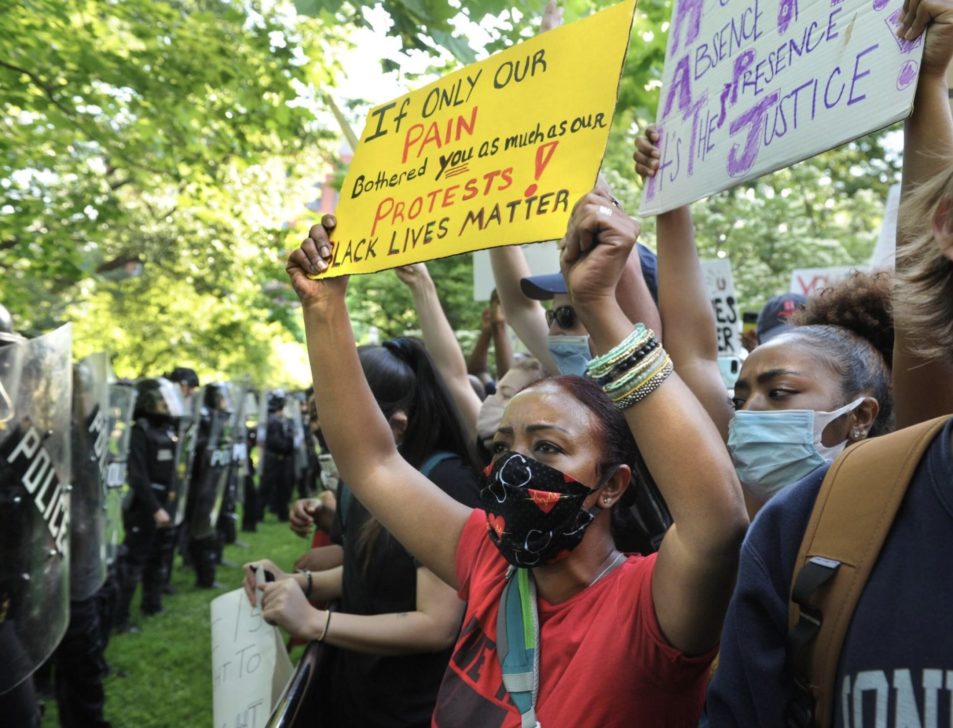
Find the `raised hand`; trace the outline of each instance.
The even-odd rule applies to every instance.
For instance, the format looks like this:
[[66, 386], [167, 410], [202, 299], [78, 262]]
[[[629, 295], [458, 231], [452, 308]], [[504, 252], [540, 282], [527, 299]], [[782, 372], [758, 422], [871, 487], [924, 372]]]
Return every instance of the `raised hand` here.
[[645, 130], [645, 134], [637, 137], [635, 142], [636, 150], [633, 154], [635, 171], [643, 178], [652, 177], [657, 173], [660, 161], [660, 153], [658, 147], [659, 135], [655, 125], [649, 125]]
[[581, 305], [615, 298], [616, 286], [640, 231], [639, 224], [625, 213], [608, 193], [595, 191], [586, 195], [575, 205], [566, 234], [560, 244], [560, 256], [561, 268], [575, 305]]
[[399, 279], [407, 286], [412, 289], [430, 280], [429, 271], [424, 263], [414, 263], [395, 268], [394, 271]]
[[897, 32], [899, 36], [907, 40], [914, 40], [928, 28], [921, 68], [921, 75], [945, 76], [953, 55], [953, 0], [905, 0], [903, 8], [903, 16]]
[[291, 283], [304, 308], [319, 308], [334, 300], [343, 300], [347, 285], [347, 276], [314, 280], [310, 276], [322, 274], [328, 270], [332, 257], [332, 245], [329, 235], [336, 225], [336, 221], [333, 215], [324, 215], [321, 224], [312, 226], [309, 235], [289, 257], [286, 266]]

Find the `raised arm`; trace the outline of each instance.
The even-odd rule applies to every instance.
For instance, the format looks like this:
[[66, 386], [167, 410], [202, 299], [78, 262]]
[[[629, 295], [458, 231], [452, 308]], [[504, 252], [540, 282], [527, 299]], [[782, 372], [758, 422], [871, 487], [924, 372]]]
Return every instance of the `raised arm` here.
[[[953, 119], [951, 115], [947, 76], [953, 51], [953, 2], [949, 0], [909, 0], [905, 5], [908, 11], [898, 33], [909, 39], [917, 38], [927, 26], [924, 52], [913, 112], [905, 122], [902, 197], [947, 167], [953, 157]], [[895, 341], [893, 363], [893, 393], [897, 428], [901, 428], [953, 411], [953, 366], [943, 361], [925, 361], [909, 351], [910, 339], [902, 317], [898, 317], [895, 321]], [[909, 242], [902, 204], [898, 227], [896, 265], [899, 273], [906, 263], [903, 251]]]
[[287, 269], [292, 284], [302, 304], [308, 350], [322, 430], [335, 459], [341, 477], [370, 512], [406, 549], [447, 583], [456, 587], [455, 551], [470, 509], [454, 500], [404, 460], [397, 451], [392, 432], [374, 398], [363, 374], [345, 301], [347, 278], [312, 280], [307, 274], [320, 274], [328, 269], [332, 248], [327, 232], [336, 224], [333, 216], [325, 216], [321, 225], [313, 226], [308, 237], [289, 257]]
[[559, 375], [559, 370], [547, 347], [548, 326], [544, 309], [540, 302], [525, 296], [520, 287], [520, 281], [531, 274], [522, 250], [516, 246], [490, 248], [489, 254], [496, 288], [508, 322], [511, 327], [533, 357], [537, 359], [548, 374]]
[[[702, 653], [717, 643], [736, 572], [739, 547], [747, 522], [740, 486], [722, 439], [704, 410], [677, 374], [673, 374], [641, 402], [625, 409], [626, 418], [647, 465], [672, 513], [674, 524], [663, 539], [653, 577], [653, 601], [664, 636], [676, 647], [690, 653]], [[632, 326], [613, 295], [620, 270], [638, 235], [638, 223], [604, 203], [606, 199], [593, 192], [576, 205], [562, 249], [562, 264], [577, 311], [588, 328], [597, 353], [605, 354], [631, 334]], [[689, 451], [690, 457], [672, 456]]]
[[[663, 342], [681, 378], [700, 401], [718, 429], [723, 439], [727, 439], [728, 426], [733, 410], [719, 370], [715, 315], [710, 301], [696, 246], [690, 207], [684, 206], [657, 216], [659, 305], [664, 333]], [[653, 125], [636, 142], [634, 157], [636, 172], [644, 178], [655, 176], [659, 166], [658, 133]]]
[[466, 362], [463, 353], [443, 310], [434, 284], [425, 264], [417, 263], [400, 268], [395, 271], [402, 282], [406, 284], [412, 293], [424, 341], [437, 369], [456, 405], [468, 439], [471, 443], [476, 437], [476, 422], [481, 403], [469, 382]]
[[488, 305], [481, 313], [480, 332], [466, 360], [466, 365], [468, 373], [481, 379], [488, 374], [488, 355], [492, 336], [490, 322], [490, 310]]
[[505, 313], [501, 303], [497, 298], [491, 297], [489, 312], [490, 322], [493, 339], [494, 353], [497, 380], [501, 379], [510, 369], [513, 355], [511, 342], [507, 331]]

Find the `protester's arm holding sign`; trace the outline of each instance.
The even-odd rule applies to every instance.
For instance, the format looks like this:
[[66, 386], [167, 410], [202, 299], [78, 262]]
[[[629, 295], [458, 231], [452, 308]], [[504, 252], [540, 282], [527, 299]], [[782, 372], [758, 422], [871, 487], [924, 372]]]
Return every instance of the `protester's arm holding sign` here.
[[403, 459], [397, 450], [393, 433], [364, 377], [357, 351], [345, 301], [347, 277], [313, 280], [307, 276], [326, 272], [331, 249], [328, 232], [336, 224], [333, 217], [326, 215], [321, 224], [312, 227], [309, 238], [289, 256], [287, 271], [302, 305], [317, 407], [325, 437], [343, 479], [362, 503], [406, 549], [448, 584], [456, 587], [455, 553], [460, 534], [471, 510], [449, 496]]
[[476, 439], [476, 422], [481, 403], [469, 382], [466, 361], [443, 310], [433, 281], [425, 264], [417, 263], [395, 269], [398, 278], [409, 287], [413, 297], [424, 342], [459, 411], [460, 417], [469, 441]]
[[[682, 206], [657, 216], [659, 307], [665, 334], [663, 341], [679, 375], [703, 405], [724, 439], [727, 439], [728, 425], [732, 415], [732, 408], [719, 370], [715, 315], [709, 297], [695, 242], [693, 223], [689, 206]], [[636, 172], [645, 179], [654, 177], [659, 169], [660, 154], [657, 146], [659, 135], [654, 125], [648, 127], [644, 135], [637, 138], [634, 159]]]
[[[904, 199], [914, 189], [950, 165], [953, 154], [953, 118], [951, 114], [947, 75], [953, 53], [953, 3], [948, 0], [909, 0], [900, 33], [916, 37], [929, 25], [913, 112], [904, 125], [903, 192]], [[910, 346], [917, 343], [909, 339], [904, 319], [904, 306], [896, 306], [893, 387], [897, 428], [901, 428], [953, 411], [953, 368], [943, 359], [925, 361], [911, 353]], [[910, 227], [919, 221], [907, 219], [908, 210], [901, 204], [898, 226], [898, 247], [896, 261], [898, 273], [912, 262], [903, 254], [911, 242]]]
[[318, 603], [328, 602], [340, 598], [342, 593], [343, 577], [342, 567], [338, 566], [321, 571], [311, 571], [310, 575], [306, 573], [298, 573], [290, 574], [285, 572], [267, 558], [243, 564], [243, 587], [253, 606], [257, 603], [256, 576], [258, 569], [263, 569], [265, 573], [274, 577], [274, 582], [286, 582], [290, 585], [295, 585], [304, 595], [310, 582], [310, 592], [309, 599]]
[[416, 611], [369, 615], [359, 615], [313, 609], [301, 590], [289, 580], [259, 585], [263, 594], [262, 613], [266, 621], [280, 625], [295, 637], [324, 642], [340, 648], [380, 655], [395, 655], [434, 652], [450, 648], [454, 644], [463, 614], [464, 603], [459, 600], [454, 589], [448, 586], [427, 568], [417, 568]]

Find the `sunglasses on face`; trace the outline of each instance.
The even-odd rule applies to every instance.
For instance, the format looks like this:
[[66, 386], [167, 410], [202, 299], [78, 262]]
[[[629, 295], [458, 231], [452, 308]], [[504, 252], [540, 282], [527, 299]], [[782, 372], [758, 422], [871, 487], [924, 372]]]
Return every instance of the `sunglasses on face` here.
[[574, 327], [576, 323], [576, 315], [574, 309], [571, 305], [565, 305], [546, 310], [546, 318], [548, 326], [552, 326], [554, 321], [560, 328], [569, 330]]

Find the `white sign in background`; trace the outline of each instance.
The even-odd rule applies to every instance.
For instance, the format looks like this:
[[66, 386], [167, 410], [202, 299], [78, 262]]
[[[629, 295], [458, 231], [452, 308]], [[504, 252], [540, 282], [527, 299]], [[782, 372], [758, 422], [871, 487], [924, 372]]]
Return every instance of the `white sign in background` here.
[[923, 37], [909, 43], [896, 36], [904, 0], [675, 0], [657, 118], [660, 135], [660, 171], [645, 186], [641, 214], [659, 214], [804, 159], [904, 118], [911, 109], [923, 47]]
[[[558, 244], [555, 240], [541, 243], [523, 245], [521, 249], [526, 259], [532, 275], [541, 275], [555, 273], [560, 271]], [[491, 266], [489, 250], [481, 250], [473, 252], [473, 296], [475, 301], [488, 301], [495, 284]]]
[[700, 261], [703, 271], [707, 288], [715, 314], [719, 357], [738, 356], [742, 349], [739, 324], [740, 318], [733, 280], [731, 262], [727, 258]]
[[853, 272], [859, 270], [866, 270], [866, 266], [835, 266], [831, 267], [795, 269], [792, 271], [789, 291], [809, 297], [826, 288], [831, 287], [847, 277]]
[[212, 663], [213, 691], [213, 718], [215, 728], [263, 728], [292, 673], [292, 667], [278, 630], [264, 621], [259, 608], [251, 606], [243, 589], [238, 589], [220, 596], [211, 602]]

